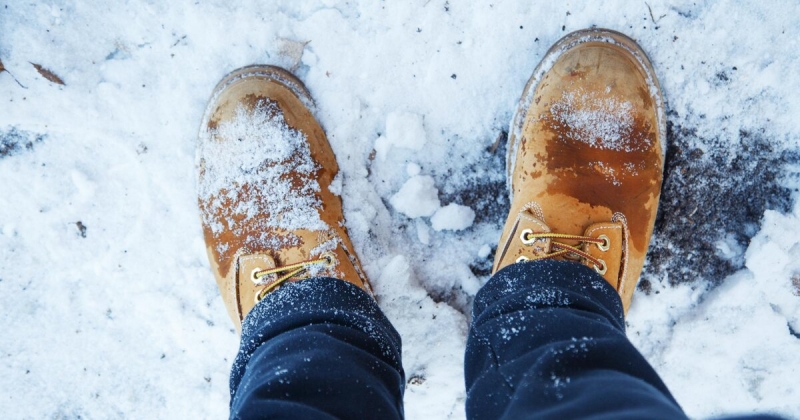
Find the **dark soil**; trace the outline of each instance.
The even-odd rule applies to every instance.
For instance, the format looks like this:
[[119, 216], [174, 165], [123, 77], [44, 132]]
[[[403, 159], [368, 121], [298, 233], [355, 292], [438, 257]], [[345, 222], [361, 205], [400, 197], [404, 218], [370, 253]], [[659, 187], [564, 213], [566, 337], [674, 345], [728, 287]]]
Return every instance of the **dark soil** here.
[[753, 132], [742, 130], [735, 134], [723, 134], [714, 138], [700, 138], [692, 127], [680, 124], [675, 114], [668, 123], [668, 139], [664, 181], [654, 237], [648, 256], [648, 263], [643, 274], [640, 289], [647, 291], [649, 280], [668, 279], [670, 284], [685, 283], [705, 279], [717, 284], [730, 274], [743, 267], [744, 258], [725, 259], [717, 254], [716, 242], [729, 234], [743, 250], [759, 229], [760, 221], [766, 208], [784, 212], [790, 210], [792, 203], [790, 190], [780, 184], [787, 164], [798, 162], [798, 152], [775, 148], [775, 142], [764, 134], [764, 130]]
[[[485, 223], [490, 223], [502, 226], [505, 221], [510, 205], [505, 179], [505, 164], [507, 145], [507, 132], [501, 131], [494, 144], [486, 149], [481, 159], [465, 169], [461, 175], [464, 179], [466, 187], [451, 194], [442, 193], [442, 201], [448, 203], [453, 202], [470, 207], [476, 213], [474, 224]], [[489, 171], [492, 175], [488, 177], [484, 171], [477, 171], [476, 168], [481, 168]]]
[[0, 131], [0, 159], [20, 153], [24, 151], [29, 151], [33, 149], [35, 144], [40, 142], [44, 139], [44, 135], [18, 130], [14, 127], [12, 127], [7, 131]]

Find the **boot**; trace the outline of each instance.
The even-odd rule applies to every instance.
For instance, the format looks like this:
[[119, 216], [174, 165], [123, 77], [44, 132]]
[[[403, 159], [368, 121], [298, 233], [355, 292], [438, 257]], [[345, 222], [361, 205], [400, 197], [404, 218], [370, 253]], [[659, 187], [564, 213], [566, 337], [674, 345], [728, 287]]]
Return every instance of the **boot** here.
[[550, 258], [575, 261], [595, 270], [619, 292], [626, 314], [641, 272], [655, 221], [661, 189], [666, 127], [662, 94], [653, 68], [646, 55], [634, 41], [620, 33], [601, 29], [591, 29], [572, 33], [559, 40], [546, 54], [528, 82], [511, 124], [507, 165], [511, 209], [496, 252], [493, 272], [513, 263]]
[[350, 282], [372, 294], [368, 282], [345, 229], [341, 198], [332, 189], [331, 185], [338, 171], [336, 159], [323, 130], [312, 114], [313, 100], [303, 84], [286, 70], [269, 66], [250, 66], [232, 72], [217, 85], [206, 108], [200, 130], [197, 154], [199, 210], [210, 264], [229, 314], [238, 330], [247, 314], [268, 293], [287, 283], [313, 277], [333, 277]]

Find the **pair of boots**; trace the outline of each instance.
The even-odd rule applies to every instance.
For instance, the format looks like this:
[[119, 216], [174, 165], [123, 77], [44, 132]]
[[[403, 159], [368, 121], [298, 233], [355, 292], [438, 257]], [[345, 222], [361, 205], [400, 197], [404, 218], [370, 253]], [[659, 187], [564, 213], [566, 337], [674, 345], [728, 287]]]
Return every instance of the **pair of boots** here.
[[[591, 267], [616, 289], [627, 311], [646, 256], [659, 201], [664, 157], [665, 119], [663, 101], [656, 75], [646, 55], [633, 40], [615, 31], [592, 29], [571, 33], [556, 43], [538, 65], [525, 88], [510, 126], [507, 171], [511, 207], [495, 256], [493, 273], [511, 264], [540, 259], [572, 260]], [[325, 133], [312, 114], [313, 100], [304, 85], [287, 71], [272, 66], [251, 66], [234, 71], [217, 84], [202, 120], [198, 153], [198, 190], [202, 224], [210, 262], [227, 309], [238, 330], [247, 314], [265, 295], [286, 283], [314, 277], [334, 277], [354, 284], [371, 294], [370, 284], [360, 264], [345, 227], [341, 200], [332, 184], [339, 168]]]

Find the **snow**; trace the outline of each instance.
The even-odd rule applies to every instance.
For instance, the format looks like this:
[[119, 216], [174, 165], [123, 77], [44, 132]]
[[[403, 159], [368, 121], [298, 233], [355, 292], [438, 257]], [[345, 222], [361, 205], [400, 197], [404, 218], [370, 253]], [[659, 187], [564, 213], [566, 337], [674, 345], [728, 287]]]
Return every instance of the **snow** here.
[[421, 218], [417, 218], [415, 221], [415, 226], [417, 230], [417, 237], [420, 243], [426, 245], [430, 245], [431, 235], [431, 230], [425, 221]]
[[[718, 415], [724, 412], [750, 412], [756, 407], [794, 415], [799, 406], [796, 397], [796, 381], [787, 380], [800, 374], [800, 360], [796, 357], [800, 327], [800, 293], [793, 291], [792, 279], [800, 273], [800, 242], [796, 231], [790, 232], [785, 227], [800, 227], [800, 206], [789, 215], [767, 211], [762, 229], [753, 239], [746, 252], [746, 269], [729, 277], [724, 284], [708, 293], [692, 309], [676, 316], [676, 324], [670, 334], [671, 345], [655, 351], [650, 355], [668, 385], [682, 383], [681, 387], [671, 386], [671, 390], [678, 401], [686, 407], [710, 407], [699, 411], [700, 416]], [[640, 322], [662, 322], [665, 318], [641, 313], [652, 296], [640, 298], [630, 316]], [[703, 392], [711, 386], [718, 392]], [[674, 294], [674, 291], [662, 290], [661, 294]]]
[[612, 97], [601, 96], [593, 92], [565, 92], [560, 99], [553, 104], [552, 111], [553, 116], [559, 123], [571, 128], [570, 133], [575, 136], [574, 140], [582, 142], [599, 149], [620, 150], [628, 152], [638, 149], [647, 149], [649, 145], [649, 139], [645, 138], [643, 142], [633, 140], [631, 136], [634, 121], [632, 112], [633, 106], [629, 101], [621, 101]]
[[410, 178], [411, 177], [412, 177], [420, 174], [422, 169], [419, 165], [413, 162], [409, 162], [406, 167], [406, 172]]
[[422, 116], [411, 112], [392, 112], [387, 116], [386, 123], [386, 135], [378, 137], [375, 144], [375, 148], [377, 155], [381, 161], [385, 160], [392, 147], [398, 147], [417, 151], [421, 151], [425, 145], [427, 139], [424, 128]]
[[[209, 132], [205, 127], [201, 128], [197, 160], [205, 172], [198, 180], [198, 197], [208, 204], [202, 215], [215, 234], [221, 233], [223, 226], [217, 221], [220, 213], [227, 221], [227, 229], [237, 230], [252, 223], [247, 221], [258, 215], [263, 226], [288, 230], [298, 229], [323, 230], [330, 228], [321, 220], [318, 210], [321, 204], [315, 194], [321, 188], [312, 175], [319, 169], [311, 158], [306, 136], [299, 131], [289, 128], [281, 114], [275, 111], [276, 104], [267, 104], [248, 111], [240, 105], [231, 120], [222, 122], [219, 127]], [[294, 173], [306, 180], [299, 188], [293, 185], [293, 179], [286, 177], [286, 173]], [[237, 196], [236, 191], [245, 186], [252, 188], [254, 192], [243, 197]], [[237, 206], [227, 206], [228, 200], [238, 200]], [[264, 197], [282, 197], [279, 201]]]
[[477, 256], [480, 258], [484, 259], [488, 257], [491, 253], [492, 252], [491, 247], [490, 245], [486, 244], [484, 244], [478, 251]]
[[[463, 352], [472, 296], [486, 280], [507, 207], [502, 140], [526, 81], [549, 47], [567, 32], [595, 25], [621, 31], [637, 39], [652, 60], [664, 91], [669, 122], [691, 134], [689, 149], [708, 154], [717, 146], [757, 160], [752, 132], [776, 151], [796, 151], [800, 142], [800, 76], [786, 69], [800, 68], [800, 3], [789, 1], [536, 2], [370, 1], [282, 1], [238, 4], [230, 1], [117, 3], [56, 1], [7, 3], [0, 14], [0, 59], [8, 72], [0, 73], [0, 331], [0, 410], [7, 418], [221, 418], [227, 415], [229, 371], [239, 343], [210, 272], [197, 207], [195, 158], [199, 124], [213, 87], [230, 70], [257, 62], [291, 67], [315, 97], [317, 114], [341, 165], [340, 182], [332, 186], [342, 197], [348, 229], [383, 309], [403, 336], [407, 388], [405, 399], [408, 418], [464, 418]], [[796, 208], [783, 212], [759, 209], [751, 226], [726, 226], [717, 237], [705, 237], [688, 228], [681, 232], [699, 245], [709, 240], [713, 256], [698, 252], [669, 262], [675, 269], [722, 256], [741, 263], [728, 278], [707, 278], [689, 271], [690, 282], [675, 284], [667, 276], [651, 280], [651, 292], [637, 291], [627, 320], [629, 336], [662, 377], [692, 418], [739, 412], [773, 411], [800, 418], [798, 375], [800, 300], [800, 213]], [[429, 219], [444, 203], [470, 207], [476, 216], [468, 230], [434, 230]], [[678, 198], [717, 194], [731, 179], [710, 186], [698, 175]], [[665, 214], [653, 244], [665, 225], [723, 208], [699, 208], [696, 214]], [[775, 182], [793, 192], [798, 186], [797, 168], [787, 168]], [[29, 63], [37, 63], [63, 78], [64, 86], [45, 80]], [[409, 181], [421, 194], [399, 194]], [[743, 245], [731, 236], [754, 238]], [[714, 163], [727, 169], [731, 159]]]
[[439, 208], [431, 218], [431, 222], [432, 226], [435, 231], [450, 230], [462, 230], [468, 228], [472, 225], [475, 218], [475, 212], [469, 207], [452, 203], [446, 206]]
[[393, 207], [399, 212], [410, 218], [425, 217], [432, 216], [440, 207], [440, 201], [438, 197], [438, 190], [435, 185], [435, 181], [431, 176], [425, 175], [419, 175], [411, 177], [407, 180], [396, 194], [391, 197], [390, 202]]

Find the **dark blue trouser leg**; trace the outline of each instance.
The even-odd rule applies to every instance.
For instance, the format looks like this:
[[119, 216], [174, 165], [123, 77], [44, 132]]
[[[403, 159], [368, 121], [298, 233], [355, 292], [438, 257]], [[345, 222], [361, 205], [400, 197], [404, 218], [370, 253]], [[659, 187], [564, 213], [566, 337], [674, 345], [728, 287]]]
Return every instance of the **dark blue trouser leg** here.
[[382, 419], [403, 418], [403, 392], [405, 381], [401, 361], [401, 341], [399, 335], [371, 297], [351, 283], [329, 278], [315, 278], [287, 285], [267, 295], [245, 319], [240, 350], [234, 363], [231, 376], [231, 418], [335, 418]]
[[[513, 265], [498, 272], [476, 296], [465, 361], [468, 418], [544, 418], [673, 419], [686, 417], [652, 368], [625, 337], [621, 303], [615, 291], [591, 270], [575, 263], [546, 261]], [[369, 295], [347, 282], [319, 277], [288, 285], [268, 295], [245, 320], [240, 351], [235, 360], [231, 376], [231, 418], [332, 418], [387, 419], [403, 417], [402, 399], [405, 380], [401, 364], [401, 339]], [[747, 419], [776, 418], [768, 416], [754, 416]]]
[[626, 337], [621, 301], [614, 289], [592, 270], [576, 263], [555, 261], [540, 261], [511, 265], [498, 272], [478, 293], [474, 302], [472, 327], [469, 333], [465, 362], [468, 417], [477, 419], [520, 418], [546, 418], [671, 419], [687, 418], [657, 374]]

